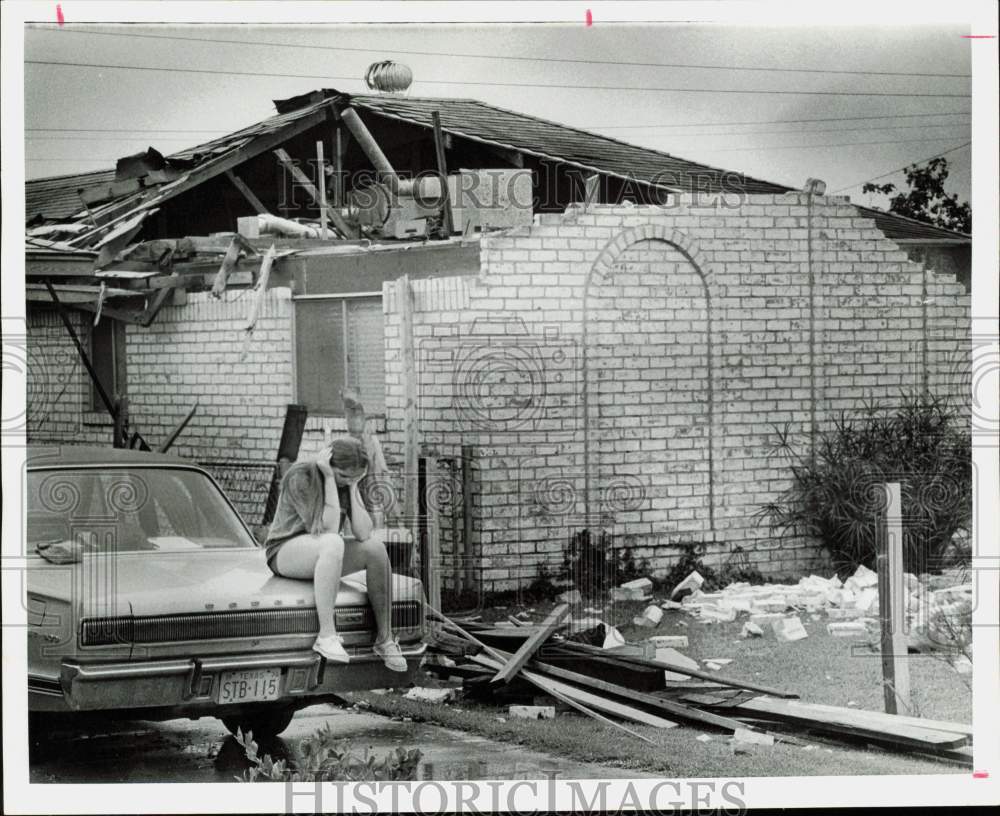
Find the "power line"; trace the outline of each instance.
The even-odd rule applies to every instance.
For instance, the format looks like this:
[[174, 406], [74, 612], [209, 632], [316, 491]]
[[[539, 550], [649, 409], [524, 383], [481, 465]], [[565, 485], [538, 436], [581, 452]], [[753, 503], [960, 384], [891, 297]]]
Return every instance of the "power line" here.
[[[589, 90], [728, 94], [835, 96], [895, 98], [970, 98], [971, 94], [844, 91], [803, 91], [770, 89], [762, 90], [690, 88], [624, 86], [553, 83], [535, 83], [451, 80], [433, 80], [421, 79], [423, 84], [459, 85], [463, 86], [545, 88], [561, 90]], [[109, 69], [174, 73], [236, 76], [243, 77], [281, 78], [359, 81], [354, 77], [333, 75], [295, 74], [148, 66], [123, 65], [45, 60], [23, 60], [28, 64], [83, 68]]]
[[663, 124], [629, 125], [575, 125], [574, 127], [585, 129], [637, 129], [705, 126], [722, 126], [802, 123], [873, 120], [901, 118], [921, 118], [956, 115], [971, 116], [971, 111], [952, 111], [948, 112], [882, 115], [872, 116], [834, 117], [807, 119], [762, 120], [739, 122], [719, 121], [711, 122]]
[[[853, 132], [868, 132], [907, 129], [950, 128], [964, 127], [963, 123], [945, 123], [941, 124], [901, 125], [887, 125], [879, 127], [861, 128], [828, 128], [805, 130], [787, 129], [754, 131], [743, 133], [725, 133], [691, 132], [680, 134], [671, 134], [665, 138], [678, 139], [702, 138], [715, 136], [730, 138], [752, 135], [793, 134], [815, 134]], [[119, 131], [107, 129], [108, 136], [67, 136], [45, 135], [25, 135], [27, 141], [143, 141], [144, 137], [140, 135], [111, 136], [112, 133], [129, 133], [129, 131]], [[190, 137], [157, 135], [158, 131], [143, 131], [148, 135], [156, 135], [156, 141], [165, 142], [191, 142]], [[166, 133], [175, 131], [162, 131]]]
[[917, 161], [911, 162], [903, 166], [879, 175], [839, 189], [832, 192], [831, 195], [847, 190], [852, 189], [863, 184], [881, 179], [902, 171], [912, 166], [923, 163], [945, 156], [969, 146], [970, 146], [971, 140], [951, 148], [945, 151]]
[[[831, 122], [894, 119], [924, 118], [946, 116], [970, 116], [972, 112], [962, 111], [951, 112], [844, 117], [831, 117], [811, 119], [760, 120], [740, 122], [717, 121], [713, 122], [664, 124], [658, 125], [566, 125], [573, 128], [588, 130], [632, 129], [688, 127], [701, 127], [776, 124]], [[39, 127], [27, 127], [24, 132], [98, 132], [148, 134], [183, 133], [202, 134], [226, 134], [232, 132], [228, 130], [188, 129], [179, 128], [145, 129]], [[823, 132], [822, 131], [788, 131], [786, 132]], [[887, 125], [887, 127], [904, 127], [893, 125]]]
[[816, 145], [789, 145], [757, 146], [734, 148], [701, 148], [709, 152], [735, 152], [751, 150], [801, 149], [870, 145], [923, 143], [931, 141], [941, 141], [953, 137], [947, 136], [923, 139], [905, 140], [891, 140], [835, 143]]
[[260, 46], [291, 48], [302, 50], [338, 51], [385, 54], [387, 50], [394, 54], [462, 58], [505, 60], [511, 61], [606, 65], [637, 67], [652, 67], [733, 71], [731, 70], [789, 73], [812, 73], [838, 75], [957, 78], [969, 79], [972, 75], [931, 72], [901, 72], [806, 68], [767, 67], [633, 61], [582, 59], [578, 58], [534, 57], [477, 53], [445, 52], [378, 47], [370, 48], [287, 43], [268, 41], [253, 41], [157, 34], [144, 34], [125, 32], [82, 31], [63, 27], [58, 28], [48, 25], [36, 25], [29, 28], [54, 32], [86, 35], [169, 40], [176, 41], [239, 45], [255, 47]]

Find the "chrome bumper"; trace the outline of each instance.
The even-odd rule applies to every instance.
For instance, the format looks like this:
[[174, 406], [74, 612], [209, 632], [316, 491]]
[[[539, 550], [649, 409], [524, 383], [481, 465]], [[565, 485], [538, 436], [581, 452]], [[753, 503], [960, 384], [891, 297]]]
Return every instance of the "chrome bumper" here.
[[223, 672], [270, 668], [281, 668], [281, 692], [276, 702], [301, 702], [306, 706], [308, 698], [334, 693], [405, 685], [411, 681], [427, 648], [425, 643], [399, 645], [408, 664], [407, 672], [392, 672], [370, 649], [352, 653], [350, 664], [336, 664], [326, 661], [313, 651], [274, 652], [261, 654], [136, 662], [88, 664], [67, 661], [62, 664], [60, 683], [66, 703], [74, 711], [173, 707], [205, 711], [219, 706], [219, 681]]

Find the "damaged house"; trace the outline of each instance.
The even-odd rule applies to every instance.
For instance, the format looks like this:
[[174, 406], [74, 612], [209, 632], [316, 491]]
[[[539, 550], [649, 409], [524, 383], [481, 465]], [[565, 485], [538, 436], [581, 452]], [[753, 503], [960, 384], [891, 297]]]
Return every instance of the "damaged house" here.
[[[321, 446], [325, 427], [345, 430], [341, 389], [355, 387], [387, 455], [399, 524], [433, 526], [445, 587], [506, 589], [530, 583], [542, 567], [557, 569], [574, 532], [599, 529], [660, 569], [670, 564], [682, 542], [701, 541], [718, 560], [740, 553], [765, 574], [789, 574], [820, 566], [815, 541], [773, 537], [753, 516], [788, 485], [788, 465], [771, 457], [772, 426], [785, 427], [807, 448], [838, 414], [870, 398], [888, 405], [905, 389], [924, 388], [967, 405], [970, 237], [824, 195], [821, 181], [795, 190], [471, 100], [352, 94], [326, 90], [278, 102], [275, 117], [169, 157], [154, 151], [122, 159], [114, 170], [28, 181], [26, 255], [29, 441], [164, 446], [213, 469], [251, 523], [261, 523], [278, 453], [307, 453]], [[90, 375], [67, 328], [88, 355]]]

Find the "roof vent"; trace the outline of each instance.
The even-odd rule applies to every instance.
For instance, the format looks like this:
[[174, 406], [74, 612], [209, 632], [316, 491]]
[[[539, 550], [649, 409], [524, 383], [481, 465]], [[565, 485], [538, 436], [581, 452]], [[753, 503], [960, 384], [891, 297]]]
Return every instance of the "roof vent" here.
[[364, 79], [369, 89], [384, 93], [399, 93], [407, 90], [413, 82], [413, 75], [411, 69], [406, 65], [390, 61], [384, 61], [371, 64], [366, 72]]

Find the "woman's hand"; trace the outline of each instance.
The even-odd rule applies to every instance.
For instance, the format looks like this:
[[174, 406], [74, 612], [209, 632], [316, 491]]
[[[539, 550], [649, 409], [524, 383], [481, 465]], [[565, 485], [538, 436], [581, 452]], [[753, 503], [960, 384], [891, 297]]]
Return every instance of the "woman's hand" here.
[[320, 471], [326, 479], [332, 478], [334, 474], [330, 463], [331, 451], [330, 447], [323, 447], [316, 456], [315, 462]]

